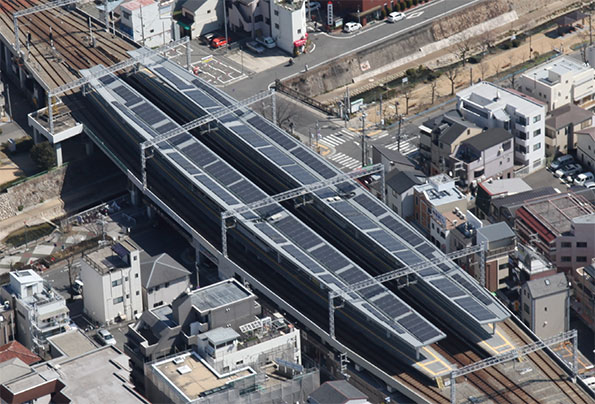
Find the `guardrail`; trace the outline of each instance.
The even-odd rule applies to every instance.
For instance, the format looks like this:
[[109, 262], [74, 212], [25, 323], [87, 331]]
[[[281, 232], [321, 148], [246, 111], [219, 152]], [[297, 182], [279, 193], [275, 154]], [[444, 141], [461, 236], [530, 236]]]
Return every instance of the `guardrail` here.
[[329, 115], [336, 115], [337, 111], [333, 108], [297, 91], [292, 88], [285, 85], [278, 79], [275, 82], [275, 90], [279, 92], [283, 93], [295, 99], [308, 105]]

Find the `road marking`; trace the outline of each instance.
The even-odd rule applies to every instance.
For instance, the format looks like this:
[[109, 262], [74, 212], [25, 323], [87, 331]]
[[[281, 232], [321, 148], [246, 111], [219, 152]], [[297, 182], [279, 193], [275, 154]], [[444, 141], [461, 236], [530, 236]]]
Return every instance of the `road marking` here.
[[358, 160], [354, 158], [343, 153], [339, 152], [329, 157], [330, 160], [344, 167], [351, 169], [353, 169], [361, 167], [361, 162]]
[[324, 137], [320, 139], [320, 143], [324, 144], [330, 147], [335, 147], [340, 145], [344, 143], [349, 139], [345, 138], [341, 138], [336, 136], [337, 135], [332, 134]]
[[[404, 155], [407, 155], [412, 153], [418, 149], [418, 146], [409, 142], [405, 141], [401, 141], [400, 146], [400, 153]], [[385, 146], [385, 149], [386, 148], [393, 151], [397, 151], [399, 148], [399, 142], [395, 142]]]
[[420, 16], [425, 12], [423, 11], [417, 11], [412, 13], [411, 13], [406, 16], [406, 19], [411, 19], [416, 18]]

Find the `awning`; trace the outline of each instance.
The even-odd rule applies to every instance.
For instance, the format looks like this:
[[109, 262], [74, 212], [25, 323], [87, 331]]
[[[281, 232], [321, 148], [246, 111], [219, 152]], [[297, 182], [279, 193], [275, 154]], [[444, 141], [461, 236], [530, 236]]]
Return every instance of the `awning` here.
[[299, 39], [293, 42], [295, 47], [299, 47], [304, 46], [307, 42], [308, 34], [306, 33], [303, 38]]
[[191, 30], [193, 22], [187, 19], [181, 19], [176, 21], [178, 25], [179, 25], [183, 28], [189, 30]]

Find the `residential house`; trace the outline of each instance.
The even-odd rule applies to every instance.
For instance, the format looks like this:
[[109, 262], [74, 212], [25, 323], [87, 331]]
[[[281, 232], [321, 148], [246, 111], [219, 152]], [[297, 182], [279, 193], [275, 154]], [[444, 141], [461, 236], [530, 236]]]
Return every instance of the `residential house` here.
[[385, 173], [388, 173], [394, 170], [401, 171], [410, 171], [415, 170], [415, 164], [397, 150], [390, 149], [384, 146], [376, 145], [372, 145], [372, 164], [383, 164], [385, 169]]
[[17, 358], [27, 365], [31, 365], [42, 361], [42, 358], [32, 352], [23, 345], [17, 341], [13, 341], [9, 343], [0, 346], [0, 363]]
[[16, 313], [17, 340], [29, 349], [38, 354], [47, 350], [48, 343], [46, 338], [66, 331], [69, 327], [70, 322], [69, 313], [65, 299], [45, 282], [34, 270], [27, 270], [9, 272], [10, 282], [0, 290], [3, 301], [7, 301], [13, 306]]
[[570, 290], [566, 277], [564, 273], [558, 273], [539, 279], [530, 280], [521, 287], [521, 319], [539, 338], [544, 339], [557, 335], [569, 329]]
[[595, 127], [589, 127], [591, 128], [584, 129], [577, 133], [577, 156], [578, 160], [583, 166], [583, 168], [592, 172], [595, 172]]
[[331, 403], [352, 404], [369, 404], [368, 397], [346, 380], [336, 380], [332, 381], [327, 381], [309, 395], [307, 402], [309, 404], [327, 404]]
[[593, 122], [593, 113], [583, 109], [573, 104], [568, 104], [551, 111], [545, 123], [546, 137], [545, 136], [546, 150], [546, 157], [555, 157], [561, 154], [573, 153], [577, 146], [577, 138], [576, 133], [591, 126]]
[[155, 307], [169, 304], [190, 286], [190, 272], [187, 270], [169, 255], [165, 253], [151, 257], [142, 252], [140, 260], [143, 311]]
[[425, 184], [427, 180], [426, 176], [419, 171], [404, 171], [394, 170], [387, 174], [385, 182], [386, 184], [386, 204], [399, 215], [405, 219], [409, 219], [413, 217], [414, 213], [414, 186]]
[[575, 104], [579, 106], [588, 106], [595, 93], [595, 69], [569, 56], [563, 55], [527, 71], [522, 74], [518, 80], [519, 84], [518, 89], [524, 93], [545, 103], [550, 111], [568, 104]]
[[573, 307], [575, 312], [580, 316], [584, 323], [588, 325], [592, 331], [595, 331], [595, 263], [591, 263], [590, 265], [578, 268], [571, 272], [570, 280], [573, 287], [573, 298], [576, 303]]
[[494, 179], [509, 178], [514, 177], [514, 163], [513, 138], [511, 133], [501, 128], [491, 128], [464, 141], [457, 146], [454, 152], [449, 158], [453, 161], [448, 165], [454, 168], [453, 172], [460, 185], [466, 188], [484, 180], [494, 178]]
[[446, 252], [450, 249], [449, 235], [449, 231], [466, 220], [467, 207], [468, 201], [461, 191], [458, 190], [453, 179], [444, 174], [440, 174], [429, 178], [426, 184], [414, 186], [414, 221], [429, 237], [430, 241], [440, 248], [442, 251]]
[[522, 178], [506, 178], [504, 179], [489, 179], [479, 183], [476, 192], [476, 198], [475, 202], [476, 206], [476, 215], [481, 218], [484, 219], [492, 216], [491, 207], [494, 200], [523, 192], [529, 191], [532, 189]]
[[526, 202], [516, 211], [515, 228], [520, 241], [525, 244], [535, 246], [538, 251], [561, 270], [565, 271], [587, 265], [595, 255], [595, 243], [592, 238], [595, 233], [595, 206], [585, 198], [572, 192], [538, 198]]
[[180, 36], [187, 36], [193, 39], [205, 34], [223, 28], [224, 14], [223, 8], [224, 2], [217, 0], [178, 0], [175, 5], [174, 11], [172, 15], [178, 25], [180, 30]]
[[492, 128], [502, 128], [514, 134], [515, 165], [523, 166], [526, 173], [530, 173], [544, 166], [545, 162], [545, 120], [546, 106], [540, 102], [517, 91], [500, 87], [488, 82], [480, 82], [457, 93], [457, 109], [466, 119], [485, 129]]
[[128, 240], [124, 240], [111, 246], [102, 247], [84, 256], [81, 262], [81, 271], [80, 276], [84, 286], [83, 291], [84, 311], [89, 317], [102, 324], [111, 324], [115, 322], [133, 318], [137, 314], [143, 311], [141, 289], [139, 249]]
[[[524, 205], [525, 201], [544, 196], [557, 194], [556, 189], [550, 186], [540, 188], [498, 197], [490, 199], [489, 214], [488, 218], [493, 223], [504, 221], [512, 228], [514, 228], [515, 216], [517, 210]], [[479, 198], [479, 191], [478, 192], [478, 200]]]
[[130, 0], [120, 4], [120, 11], [121, 17], [119, 21], [119, 29], [131, 37], [131, 39], [146, 47], [150, 48], [164, 45], [172, 40], [172, 33], [171, 10], [172, 1], [165, 3], [153, 0]]

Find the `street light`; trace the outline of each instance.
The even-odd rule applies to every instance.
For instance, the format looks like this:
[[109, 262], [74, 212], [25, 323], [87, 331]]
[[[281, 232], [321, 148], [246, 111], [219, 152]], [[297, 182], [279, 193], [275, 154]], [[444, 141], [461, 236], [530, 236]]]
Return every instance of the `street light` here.
[[360, 11], [359, 6], [357, 10], [358, 24], [361, 24], [360, 17]]
[[362, 110], [362, 115], [360, 118], [362, 122], [362, 135], [361, 139], [362, 155], [362, 167], [366, 166], [366, 152], [365, 131], [365, 120], [367, 116], [366, 112]]

